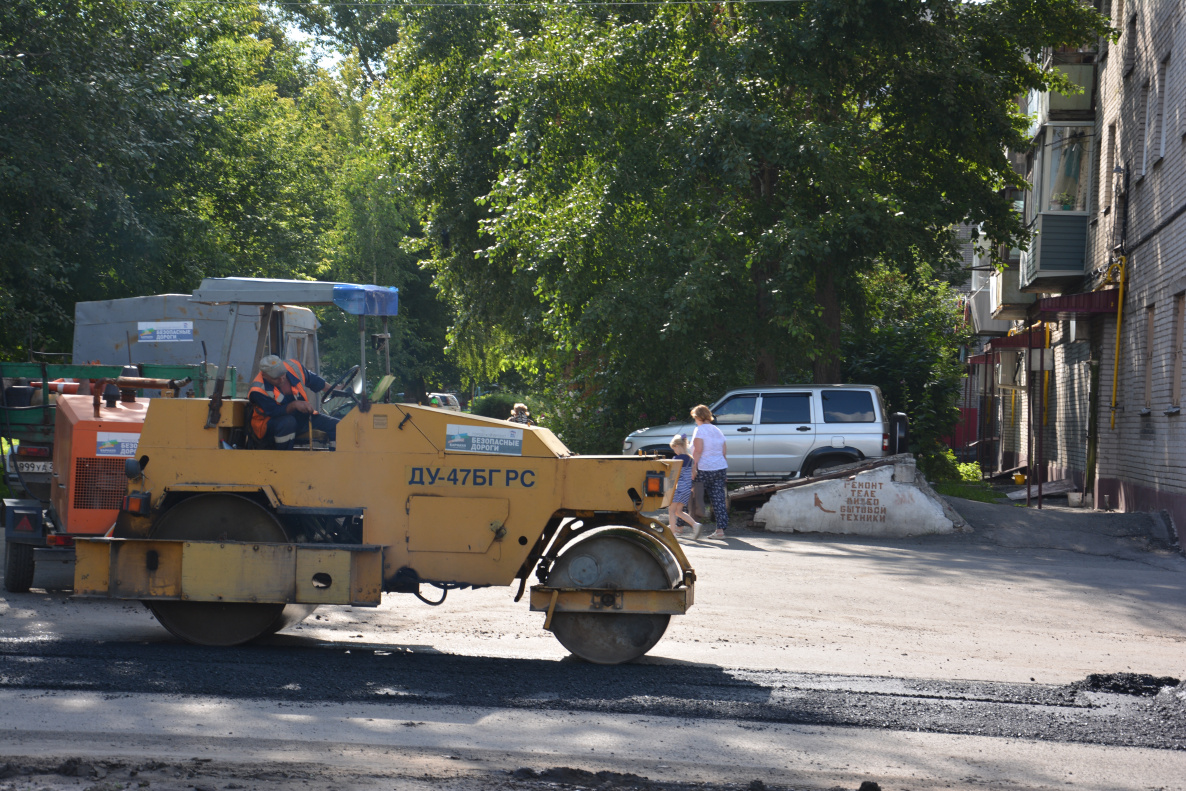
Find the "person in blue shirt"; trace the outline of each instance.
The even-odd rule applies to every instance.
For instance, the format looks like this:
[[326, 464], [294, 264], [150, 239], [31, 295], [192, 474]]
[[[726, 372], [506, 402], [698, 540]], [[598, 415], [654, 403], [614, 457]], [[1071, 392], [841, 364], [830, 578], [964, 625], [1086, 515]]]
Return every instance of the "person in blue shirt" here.
[[320, 392], [328, 388], [325, 380], [304, 368], [299, 361], [282, 359], [275, 355], [267, 355], [260, 360], [259, 372], [253, 381], [249, 393], [249, 400], [252, 408], [251, 429], [257, 440], [266, 441], [270, 438], [277, 450], [293, 449], [296, 436], [312, 428], [324, 432], [333, 450], [336, 440], [337, 419], [317, 412], [309, 396], [309, 391]]
[[676, 535], [687, 535], [688, 531], [680, 526], [681, 519], [692, 526], [692, 538], [699, 538], [702, 525], [693, 520], [689, 509], [687, 513], [684, 512], [690, 501], [693, 486], [692, 475], [693, 459], [688, 453], [687, 440], [683, 435], [676, 435], [669, 444], [675, 454], [673, 458], [682, 462], [680, 473], [669, 509], [669, 526]]

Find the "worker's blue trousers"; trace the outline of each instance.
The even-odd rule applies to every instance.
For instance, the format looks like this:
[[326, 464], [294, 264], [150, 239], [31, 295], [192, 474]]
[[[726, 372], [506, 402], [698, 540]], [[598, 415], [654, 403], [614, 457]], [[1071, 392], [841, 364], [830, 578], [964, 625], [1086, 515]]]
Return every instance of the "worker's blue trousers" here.
[[[272, 438], [275, 448], [279, 450], [288, 450], [293, 448], [296, 436], [309, 430], [310, 416], [304, 413], [294, 413], [281, 416], [269, 418], [267, 426], [267, 436]], [[336, 438], [336, 427], [339, 420], [322, 414], [312, 415], [312, 425], [314, 429], [324, 432], [330, 442], [334, 442]]]

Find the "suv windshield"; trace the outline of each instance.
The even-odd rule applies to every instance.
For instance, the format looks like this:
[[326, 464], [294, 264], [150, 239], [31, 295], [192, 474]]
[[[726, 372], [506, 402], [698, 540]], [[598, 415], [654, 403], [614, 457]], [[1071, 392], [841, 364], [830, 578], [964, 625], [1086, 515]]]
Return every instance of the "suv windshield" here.
[[824, 417], [826, 423], [866, 423], [875, 421], [875, 413], [873, 405], [872, 395], [869, 391], [857, 390], [824, 390], [822, 394]]

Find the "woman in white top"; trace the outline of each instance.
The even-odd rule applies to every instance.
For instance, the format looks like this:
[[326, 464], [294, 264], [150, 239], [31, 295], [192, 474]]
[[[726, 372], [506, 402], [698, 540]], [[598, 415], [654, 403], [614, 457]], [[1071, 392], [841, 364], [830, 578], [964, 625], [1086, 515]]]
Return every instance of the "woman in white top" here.
[[725, 437], [712, 422], [713, 417], [710, 409], [704, 405], [698, 405], [691, 410], [691, 414], [697, 425], [693, 435], [692, 472], [694, 480], [699, 479], [703, 484], [706, 494], [711, 502], [718, 529], [707, 538], [723, 539], [728, 525], [728, 505], [726, 492], [727, 462]]

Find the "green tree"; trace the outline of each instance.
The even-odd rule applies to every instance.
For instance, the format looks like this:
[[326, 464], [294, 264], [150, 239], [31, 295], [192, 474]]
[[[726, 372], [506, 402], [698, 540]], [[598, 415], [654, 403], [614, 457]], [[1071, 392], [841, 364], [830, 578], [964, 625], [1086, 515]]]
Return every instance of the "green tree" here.
[[369, 83], [377, 83], [384, 72], [384, 52], [398, 40], [399, 20], [386, 0], [358, 0], [348, 3], [317, 0], [285, 6], [286, 17], [297, 25], [301, 30], [314, 36], [320, 41], [332, 42], [339, 54], [353, 58], [360, 74]]
[[188, 7], [100, 0], [17, 0], [0, 5], [0, 355], [21, 356], [28, 349], [68, 338], [72, 284], [76, 278], [114, 257], [132, 257], [152, 243], [150, 222], [138, 205], [138, 192], [157, 161], [177, 155], [192, 144], [190, 131], [209, 111], [185, 87], [187, 40], [197, 16]]
[[328, 219], [335, 156], [318, 118], [292, 97], [308, 87], [314, 75], [252, 1], [143, 3], [132, 0], [17, 0], [0, 8], [0, 279], [0, 355], [23, 358], [30, 348], [69, 349], [74, 301], [192, 289], [206, 274], [313, 276], [321, 264], [320, 234]]
[[[317, 276], [328, 279], [396, 286], [400, 291], [400, 313], [389, 322], [392, 373], [397, 377], [391, 392], [404, 392], [406, 398], [423, 401], [426, 391], [455, 386], [461, 377], [453, 364], [445, 358], [447, 307], [439, 298], [430, 273], [419, 267], [416, 256], [401, 247], [410, 229], [416, 228], [415, 212], [394, 175], [381, 139], [391, 120], [376, 108], [373, 86], [364, 75], [357, 57], [347, 58], [336, 78], [324, 80], [306, 94], [306, 101], [318, 107], [323, 126], [332, 133], [341, 158], [334, 170], [333, 222], [322, 238], [326, 259]], [[324, 366], [333, 373], [341, 372], [359, 360], [358, 320], [331, 309], [322, 314], [321, 347]], [[369, 354], [368, 378], [373, 383], [382, 372], [381, 355]], [[372, 334], [381, 332], [381, 322], [372, 321], [367, 330]]]
[[1021, 145], [1025, 123], [1014, 102], [1016, 95], [1060, 83], [1040, 66], [1042, 47], [1090, 41], [1107, 30], [1102, 16], [1074, 0], [994, 0], [984, 3], [901, 0], [809, 0], [805, 2], [628, 7], [438, 8], [408, 11], [388, 70], [393, 149], [420, 208], [430, 264], [456, 311], [454, 347], [510, 343], [492, 355], [533, 363], [587, 438], [575, 447], [608, 450], [642, 412], [674, 413], [735, 383], [784, 381], [808, 371], [817, 382], [839, 381], [841, 333], [847, 311], [862, 299], [860, 275], [885, 262], [927, 261], [940, 272], [956, 264], [950, 226], [963, 220], [978, 222], [995, 241], [1015, 244], [1026, 235], [1000, 189], [1019, 182], [1003, 151]]
[[908, 276], [884, 266], [859, 276], [865, 304], [845, 330], [843, 342], [844, 381], [879, 385], [889, 412], [905, 412], [910, 422], [910, 451], [932, 457], [943, 453], [942, 437], [949, 436], [959, 417], [958, 402], [966, 371], [959, 358], [961, 348], [971, 342], [971, 328], [966, 325], [960, 295], [944, 283]]

